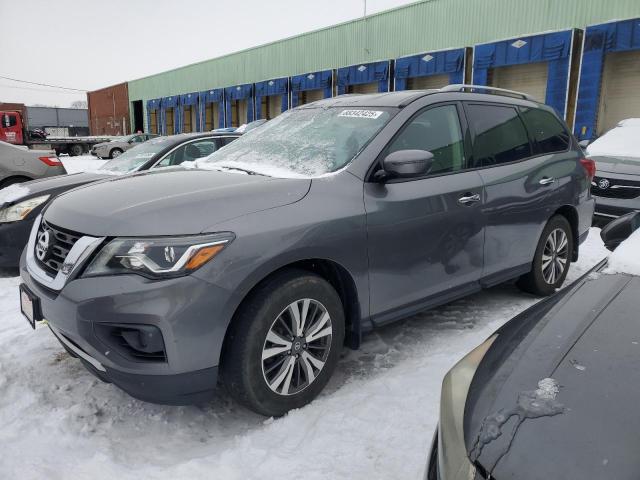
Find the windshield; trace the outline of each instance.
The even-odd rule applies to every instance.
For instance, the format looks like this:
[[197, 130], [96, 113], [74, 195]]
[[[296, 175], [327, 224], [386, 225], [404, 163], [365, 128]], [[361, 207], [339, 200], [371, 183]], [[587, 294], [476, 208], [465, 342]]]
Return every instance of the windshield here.
[[284, 113], [258, 128], [247, 133], [226, 147], [197, 162], [199, 168], [214, 169], [235, 168], [270, 176], [281, 177], [314, 177], [337, 171], [347, 165], [383, 127], [392, 116], [392, 110], [384, 108], [331, 108], [307, 108], [295, 109]]
[[114, 159], [107, 162], [100, 167], [98, 171], [104, 171], [116, 174], [122, 174], [131, 172], [138, 169], [157, 154], [168, 146], [171, 141], [166, 137], [159, 137], [140, 144], [132, 148]]

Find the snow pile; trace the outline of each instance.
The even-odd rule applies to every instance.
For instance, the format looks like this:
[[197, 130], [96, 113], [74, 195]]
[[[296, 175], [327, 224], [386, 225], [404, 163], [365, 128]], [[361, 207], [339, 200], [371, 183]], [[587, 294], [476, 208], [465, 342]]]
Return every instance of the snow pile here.
[[62, 156], [60, 158], [67, 172], [67, 173], [94, 172], [98, 170], [101, 166], [107, 162], [106, 160], [101, 160], [94, 156], [90, 155], [83, 155], [74, 157]]
[[30, 192], [29, 188], [21, 184], [13, 184], [1, 189], [0, 190], [0, 205], [7, 203], [12, 202], [28, 195]]
[[591, 157], [603, 156], [618, 157], [636, 157], [640, 158], [640, 118], [631, 118], [620, 122], [616, 127], [612, 129], [596, 140], [587, 147], [587, 154]]
[[604, 272], [609, 274], [622, 273], [633, 275], [640, 276], [640, 229], [638, 229], [627, 239], [618, 246], [608, 259], [608, 265]]
[[[112, 385], [100, 382], [83, 368], [79, 361], [68, 356], [46, 327], [33, 332], [19, 312], [17, 278], [2, 277], [0, 273], [0, 479], [59, 480], [70, 478], [100, 480], [157, 479], [190, 480], [203, 478], [233, 480], [280, 478], [284, 472], [297, 472], [306, 480], [422, 479], [430, 444], [438, 419], [441, 378], [456, 362], [509, 319], [539, 300], [508, 285], [502, 285], [385, 327], [365, 336], [360, 351], [345, 351], [336, 372], [325, 391], [313, 403], [280, 419], [265, 419], [235, 404], [221, 389], [214, 400], [204, 405], [185, 407], [160, 406], [136, 401]], [[571, 265], [567, 283], [576, 279], [607, 255], [596, 228], [581, 247], [579, 262]]]

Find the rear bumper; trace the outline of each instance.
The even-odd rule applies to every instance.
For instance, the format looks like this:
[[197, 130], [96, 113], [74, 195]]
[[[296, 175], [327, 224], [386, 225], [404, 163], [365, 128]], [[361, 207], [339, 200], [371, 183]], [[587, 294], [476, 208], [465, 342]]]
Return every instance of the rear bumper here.
[[17, 268], [19, 265], [20, 257], [28, 241], [30, 232], [33, 224], [33, 219], [29, 220], [28, 219], [10, 223], [0, 223], [0, 268]]

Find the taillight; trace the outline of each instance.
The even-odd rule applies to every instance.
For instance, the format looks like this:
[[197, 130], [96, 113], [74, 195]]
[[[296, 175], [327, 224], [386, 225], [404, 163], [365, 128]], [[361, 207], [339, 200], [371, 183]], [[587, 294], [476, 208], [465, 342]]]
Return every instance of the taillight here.
[[53, 156], [42, 156], [44, 157], [39, 157], [39, 161], [40, 160], [44, 163], [49, 166], [61, 166], [63, 165], [61, 161], [57, 157]]
[[589, 178], [589, 183], [595, 177], [596, 173], [596, 164], [594, 160], [589, 158], [583, 158], [579, 160], [581, 161], [580, 162], [585, 169]]

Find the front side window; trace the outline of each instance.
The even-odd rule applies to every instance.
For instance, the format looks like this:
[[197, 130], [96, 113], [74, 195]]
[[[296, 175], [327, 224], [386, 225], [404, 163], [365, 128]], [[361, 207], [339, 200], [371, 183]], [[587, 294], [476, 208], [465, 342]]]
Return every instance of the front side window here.
[[249, 131], [223, 149], [219, 150], [202, 162], [198, 162], [198, 167], [207, 169], [236, 168], [274, 177], [314, 177], [337, 171], [351, 162], [355, 157], [388, 122], [397, 110], [379, 107], [361, 108], [331, 107], [317, 107], [290, 110], [265, 123], [259, 128]]
[[387, 150], [387, 154], [402, 150], [425, 150], [431, 152], [434, 156], [433, 165], [429, 173], [434, 174], [450, 173], [464, 169], [464, 158], [463, 137], [460, 125], [457, 109], [455, 105], [445, 105], [439, 107], [431, 108], [419, 114], [410, 121], [393, 141]]
[[215, 139], [203, 139], [203, 140], [187, 143], [180, 146], [170, 153], [160, 162], [155, 167], [177, 166], [186, 161], [194, 161], [208, 156], [217, 150], [216, 142]]
[[527, 108], [521, 110], [523, 119], [538, 148], [538, 153], [543, 154], [547, 154], [565, 151], [569, 148], [570, 137], [565, 128], [555, 115], [547, 111], [536, 108]]
[[532, 154], [528, 136], [523, 123], [514, 107], [477, 104], [468, 104], [465, 108], [470, 126], [475, 134], [473, 149], [474, 167], [486, 167], [520, 160], [531, 156]]

